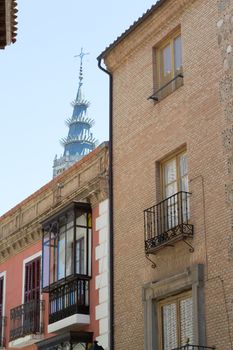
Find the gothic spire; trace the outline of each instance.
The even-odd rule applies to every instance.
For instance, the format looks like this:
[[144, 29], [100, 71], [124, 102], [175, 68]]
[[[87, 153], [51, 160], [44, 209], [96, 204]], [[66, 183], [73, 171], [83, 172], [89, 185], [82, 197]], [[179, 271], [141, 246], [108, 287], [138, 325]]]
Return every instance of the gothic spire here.
[[54, 178], [56, 176], [94, 149], [96, 142], [90, 130], [94, 123], [94, 120], [90, 119], [87, 115], [87, 110], [90, 104], [86, 99], [85, 101], [82, 90], [83, 82], [83, 57], [90, 53], [84, 53], [82, 48], [80, 54], [75, 56], [80, 58], [79, 81], [78, 89], [77, 93], [76, 98], [72, 103], [73, 108], [73, 112], [72, 117], [66, 120], [66, 124], [69, 128], [68, 136], [62, 139], [61, 142], [64, 148], [64, 153], [58, 160], [55, 156], [54, 163], [53, 167], [54, 169], [53, 174]]

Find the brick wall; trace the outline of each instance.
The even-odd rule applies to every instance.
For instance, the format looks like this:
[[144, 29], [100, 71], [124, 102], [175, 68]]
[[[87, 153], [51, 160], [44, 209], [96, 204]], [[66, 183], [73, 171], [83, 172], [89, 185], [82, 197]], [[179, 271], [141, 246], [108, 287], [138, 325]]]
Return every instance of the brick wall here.
[[[114, 274], [115, 346], [116, 350], [127, 349], [143, 350], [144, 346], [144, 322], [142, 296], [142, 288], [145, 283], [161, 280], [175, 275], [196, 264], [204, 264], [205, 269], [204, 296], [206, 342], [209, 346], [215, 344], [218, 349], [232, 349], [233, 336], [232, 289], [233, 285], [232, 222], [232, 175], [231, 166], [232, 148], [232, 110], [229, 104], [223, 103], [232, 92], [232, 78], [229, 74], [232, 66], [228, 69], [228, 77], [224, 71], [224, 56], [219, 42], [220, 20], [225, 19], [226, 14], [233, 14], [233, 1], [201, 0], [191, 1], [171, 0], [166, 2], [106, 54], [105, 61], [108, 68], [113, 74], [113, 140], [114, 236]], [[145, 257], [144, 246], [143, 210], [155, 204], [158, 198], [157, 192], [156, 163], [185, 144], [188, 157], [189, 186], [191, 193], [191, 221], [194, 226], [194, 236], [192, 243], [195, 252], [191, 253], [184, 242], [177, 242], [174, 247], [166, 247], [151, 258], [157, 263], [157, 268], [153, 269]], [[153, 60], [152, 48], [180, 24], [183, 47], [184, 85], [157, 104], [146, 99], [153, 93]], [[227, 36], [227, 47], [233, 43], [232, 37]], [[231, 16], [227, 23], [232, 25]], [[226, 30], [223, 34], [226, 41]]]

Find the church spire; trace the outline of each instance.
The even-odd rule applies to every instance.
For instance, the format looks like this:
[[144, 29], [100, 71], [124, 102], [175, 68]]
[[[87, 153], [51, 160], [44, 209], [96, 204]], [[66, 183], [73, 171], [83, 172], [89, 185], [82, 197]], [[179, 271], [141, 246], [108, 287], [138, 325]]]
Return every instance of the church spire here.
[[81, 51], [79, 55], [73, 56], [76, 57], [80, 57], [80, 63], [79, 80], [79, 85], [77, 94], [76, 101], [80, 103], [82, 100], [82, 88], [81, 90], [83, 83], [82, 84], [83, 76], [83, 58], [85, 55], [89, 55], [89, 53], [85, 53], [83, 52], [83, 48], [81, 48]]
[[83, 57], [89, 54], [83, 52], [82, 48], [79, 55], [75, 56], [80, 58], [79, 83], [76, 98], [72, 103], [73, 108], [73, 112], [72, 117], [66, 120], [66, 124], [69, 128], [68, 136], [62, 139], [61, 142], [64, 148], [64, 153], [59, 159], [55, 156], [53, 167], [53, 175], [54, 177], [58, 175], [90, 152], [95, 148], [96, 141], [93, 136], [90, 130], [94, 123], [94, 120], [90, 119], [87, 115], [87, 110], [90, 105], [90, 103], [84, 98], [82, 90], [83, 82]]

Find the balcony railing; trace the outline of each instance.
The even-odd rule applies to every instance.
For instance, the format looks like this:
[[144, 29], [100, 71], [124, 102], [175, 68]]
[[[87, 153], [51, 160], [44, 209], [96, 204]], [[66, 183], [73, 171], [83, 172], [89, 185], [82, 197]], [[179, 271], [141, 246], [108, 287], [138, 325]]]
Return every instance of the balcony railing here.
[[214, 350], [216, 349], [215, 347], [211, 347], [196, 345], [186, 344], [186, 345], [179, 347], [171, 349], [174, 350], [207, 350], [205, 349]]
[[148, 100], [154, 100], [155, 102], [159, 102], [160, 100], [168, 95], [174, 91], [178, 88], [183, 85], [183, 75], [184, 74], [180, 73], [176, 75], [176, 76], [161, 87], [150, 96], [149, 95]]
[[153, 207], [149, 208], [144, 211], [144, 222], [145, 244], [145, 249], [146, 253], [153, 253], [160, 248], [165, 245], [170, 245], [176, 241], [182, 239], [188, 238], [193, 236], [193, 226], [189, 222], [190, 215], [189, 202], [190, 193], [181, 191], [164, 200]]
[[71, 281], [67, 281], [57, 287], [49, 292], [49, 324], [53, 323], [70, 316], [76, 314], [89, 314], [89, 283], [90, 277], [84, 276], [80, 277], [75, 277], [75, 279]]
[[23, 337], [27, 335], [36, 335], [43, 334], [44, 330], [44, 301], [38, 300], [33, 300], [10, 310], [10, 341]]

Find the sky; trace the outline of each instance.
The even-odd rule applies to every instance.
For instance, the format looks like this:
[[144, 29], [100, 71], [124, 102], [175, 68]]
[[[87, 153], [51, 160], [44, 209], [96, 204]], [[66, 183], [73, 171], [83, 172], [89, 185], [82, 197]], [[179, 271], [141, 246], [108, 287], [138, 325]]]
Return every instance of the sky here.
[[95, 120], [95, 125], [92, 129], [93, 135], [101, 143], [108, 140], [108, 76], [98, 68], [96, 57], [157, 1], [153, 0], [91, 0], [18, 0], [18, 29], [17, 42], [0, 51], [0, 195], [0, 216], [19, 203], [52, 179], [52, 167], [55, 154], [59, 156], [64, 152], [59, 140], [67, 136], [68, 130], [64, 121], [72, 115], [72, 108], [70, 104], [76, 96], [77, 91], [80, 60], [74, 56], [79, 54], [82, 49], [90, 54], [83, 58], [83, 90], [85, 98], [91, 103], [88, 112], [89, 117]]

